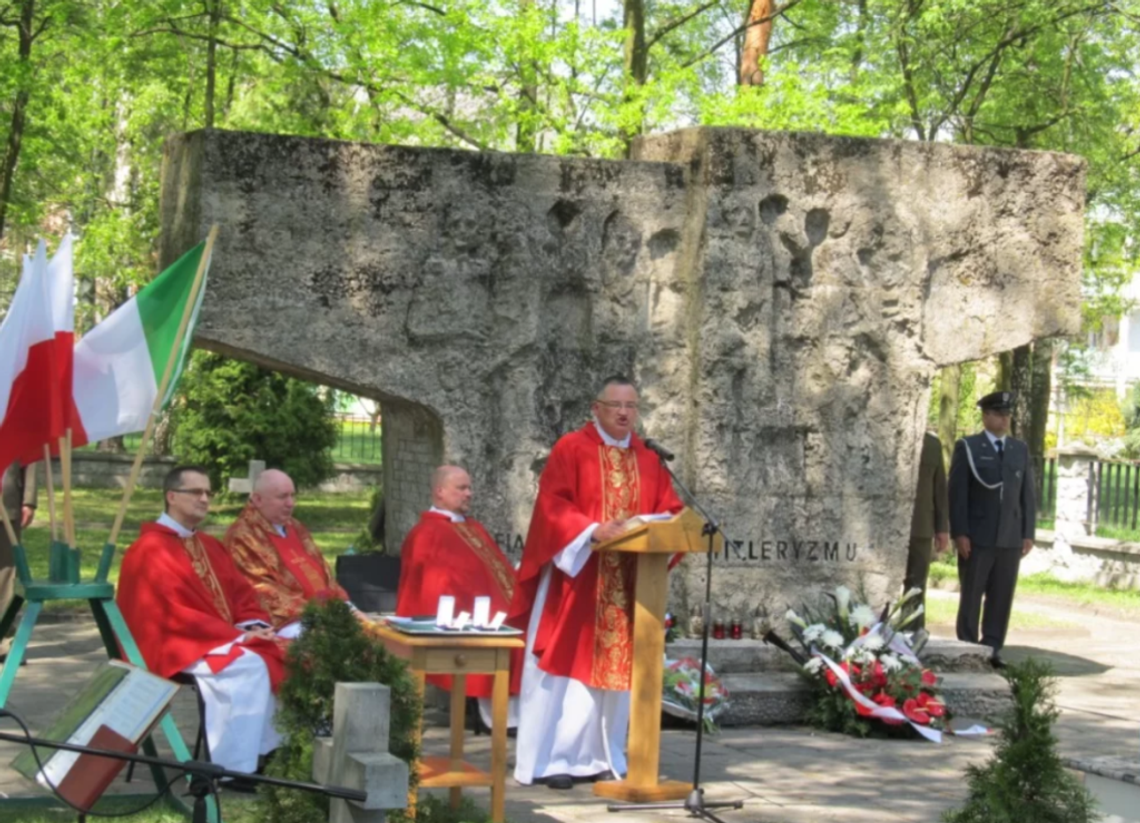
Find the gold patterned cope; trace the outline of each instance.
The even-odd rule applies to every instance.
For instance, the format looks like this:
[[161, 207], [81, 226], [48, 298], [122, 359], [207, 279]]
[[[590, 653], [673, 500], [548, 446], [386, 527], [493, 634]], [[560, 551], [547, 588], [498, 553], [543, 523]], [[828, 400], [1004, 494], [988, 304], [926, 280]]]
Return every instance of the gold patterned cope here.
[[[634, 582], [635, 572], [634, 559], [621, 552], [603, 552], [599, 554], [595, 628], [595, 645], [592, 677], [593, 687], [619, 690], [628, 690], [632, 671]], [[603, 507], [602, 522], [618, 519], [626, 519], [637, 514], [640, 500], [640, 480], [636, 452], [632, 449], [600, 445], [600, 454]]]
[[218, 612], [226, 622], [232, 624], [234, 620], [229, 604], [210, 562], [204, 546], [195, 534], [181, 541], [190, 559], [193, 570], [208, 591]]
[[472, 528], [464, 522], [456, 522], [452, 524], [458, 533], [490, 572], [498, 584], [505, 601], [509, 603], [513, 598], [515, 578], [513, 572], [506, 564], [498, 548], [489, 545], [479, 530]]

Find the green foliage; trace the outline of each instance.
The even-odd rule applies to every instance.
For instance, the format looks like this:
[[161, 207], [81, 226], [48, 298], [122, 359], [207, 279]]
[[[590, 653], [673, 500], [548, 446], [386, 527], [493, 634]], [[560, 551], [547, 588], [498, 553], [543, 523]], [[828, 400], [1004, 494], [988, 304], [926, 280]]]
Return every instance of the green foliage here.
[[247, 476], [249, 460], [259, 459], [290, 474], [298, 487], [315, 486], [332, 473], [331, 451], [340, 435], [335, 416], [335, 397], [312, 384], [284, 376], [255, 365], [196, 350], [180, 384], [173, 415], [174, 427], [172, 450], [178, 460], [200, 464], [209, 469], [214, 488], [221, 488], [226, 478]]
[[[404, 662], [388, 653], [380, 641], [369, 636], [345, 602], [332, 599], [322, 603], [310, 602], [302, 616], [303, 632], [290, 646], [287, 658], [287, 676], [278, 695], [277, 725], [285, 739], [269, 767], [269, 775], [296, 781], [312, 782], [313, 736], [331, 734], [335, 686], [336, 682], [378, 682], [390, 688], [390, 753], [409, 764], [413, 782], [418, 751], [416, 736], [421, 710], [420, 696]], [[328, 818], [328, 800], [309, 793], [266, 786], [258, 823], [307, 823]], [[398, 819], [395, 814], [389, 814], [388, 820]]]
[[970, 797], [961, 809], [948, 811], [942, 819], [948, 823], [1091, 823], [1099, 819], [1092, 797], [1073, 775], [1066, 771], [1056, 751], [1057, 742], [1051, 727], [1059, 715], [1053, 699], [1057, 683], [1048, 664], [1031, 658], [1023, 663], [1010, 666], [1004, 673], [1010, 683], [1013, 702], [998, 724], [999, 740], [992, 759], [983, 766], [969, 765], [966, 770]]

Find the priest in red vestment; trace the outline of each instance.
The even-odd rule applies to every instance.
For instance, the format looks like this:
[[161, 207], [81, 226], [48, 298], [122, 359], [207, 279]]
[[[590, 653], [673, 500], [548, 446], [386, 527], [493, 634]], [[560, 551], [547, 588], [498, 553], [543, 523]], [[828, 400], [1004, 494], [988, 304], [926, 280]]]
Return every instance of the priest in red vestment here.
[[280, 739], [272, 720], [277, 705], [273, 693], [284, 677], [284, 642], [276, 637], [252, 587], [238, 570], [220, 541], [196, 529], [209, 515], [210, 479], [201, 467], [185, 466], [173, 468], [164, 481], [165, 512], [157, 522], [142, 524], [140, 538], [125, 552], [115, 599], [149, 669], [166, 678], [182, 671], [195, 676], [206, 708], [206, 736], [211, 760], [229, 770], [255, 772], [259, 758], [278, 746]]
[[[516, 572], [483, 525], [468, 515], [473, 495], [471, 480], [466, 470], [456, 466], [441, 466], [432, 475], [432, 507], [424, 513], [406, 537], [401, 548], [401, 571], [396, 612], [399, 617], [435, 616], [441, 595], [455, 596], [455, 616], [462, 612], [474, 613], [474, 597], [490, 596], [490, 618], [509, 609], [516, 585]], [[479, 711], [485, 725], [489, 726], [493, 677], [489, 675], [467, 675], [465, 690], [468, 697], [479, 698]], [[522, 656], [520, 649], [512, 658], [512, 695], [517, 695]], [[450, 692], [452, 683], [451, 675], [427, 675], [427, 681]], [[517, 701], [512, 697], [509, 726], [516, 725]]]
[[237, 566], [252, 585], [262, 606], [269, 614], [280, 636], [292, 638], [299, 632], [301, 614], [309, 601], [316, 598], [335, 598], [348, 602], [348, 595], [338, 583], [307, 529], [292, 516], [296, 501], [295, 486], [290, 477], [280, 470], [268, 469], [258, 476], [248, 504], [225, 534], [223, 541]]
[[591, 544], [611, 539], [623, 532], [625, 521], [636, 515], [674, 514], [683, 508], [661, 463], [633, 431], [638, 415], [638, 391], [626, 378], [608, 378], [592, 406], [594, 420], [557, 441], [544, 468], [519, 571], [519, 583], [511, 608], [511, 623], [527, 629], [527, 644], [520, 696], [520, 712], [515, 777], [522, 784], [542, 782], [555, 789], [569, 789], [574, 779], [618, 779], [626, 772], [624, 751], [629, 718], [629, 692], [632, 667], [635, 564], [632, 558], [591, 551]]

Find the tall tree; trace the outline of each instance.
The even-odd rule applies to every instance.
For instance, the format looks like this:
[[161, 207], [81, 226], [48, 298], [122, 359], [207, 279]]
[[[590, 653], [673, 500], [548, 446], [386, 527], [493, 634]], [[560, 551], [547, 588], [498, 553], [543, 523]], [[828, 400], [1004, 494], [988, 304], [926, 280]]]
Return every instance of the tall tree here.
[[772, 32], [773, 20], [772, 14], [774, 6], [773, 0], [751, 0], [746, 17], [746, 27], [740, 65], [739, 83], [743, 86], [763, 86], [764, 75], [762, 65], [767, 56]]

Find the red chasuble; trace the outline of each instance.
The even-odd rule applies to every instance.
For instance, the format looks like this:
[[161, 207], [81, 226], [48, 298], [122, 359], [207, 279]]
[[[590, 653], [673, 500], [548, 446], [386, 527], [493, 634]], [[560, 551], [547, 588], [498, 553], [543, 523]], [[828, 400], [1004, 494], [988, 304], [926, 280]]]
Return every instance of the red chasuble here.
[[[489, 596], [491, 600], [491, 615], [509, 608], [516, 584], [515, 572], [493, 539], [481, 524], [471, 518], [454, 524], [448, 516], [429, 511], [422, 514], [419, 521], [407, 535], [401, 548], [401, 569], [396, 615], [410, 617], [436, 615], [440, 596], [449, 595], [456, 597], [455, 615], [464, 610], [472, 614], [475, 596]], [[467, 675], [466, 694], [472, 697], [491, 697], [493, 677], [489, 675]], [[511, 694], [517, 694], [521, 673], [522, 649], [517, 649], [511, 656]], [[427, 675], [427, 681], [447, 690], [451, 689], [451, 677], [447, 675]]]
[[[170, 529], [156, 523], [144, 523], [139, 539], [125, 552], [115, 599], [150, 671], [167, 678], [203, 658], [214, 649], [236, 640], [242, 633], [234, 624], [257, 619], [269, 623], [269, 617], [259, 604], [255, 592], [231, 560], [221, 542], [201, 532], [184, 539]], [[275, 692], [284, 676], [284, 641], [253, 640], [240, 645], [260, 655], [266, 662]], [[236, 656], [207, 656], [206, 661], [218, 672]]]
[[237, 566], [253, 586], [263, 608], [270, 614], [273, 626], [278, 629], [299, 619], [306, 604], [314, 598], [336, 598], [348, 602], [348, 595], [336, 582], [327, 563], [304, 526], [291, 517], [285, 525], [286, 537], [281, 537], [266, 518], [252, 504], [248, 504], [227, 531], [223, 540]]
[[[555, 445], [540, 478], [538, 495], [523, 552], [518, 585], [510, 612], [512, 625], [527, 629], [543, 567], [592, 524], [644, 514], [680, 511], [683, 506], [657, 456], [633, 433], [629, 449], [606, 446], [593, 423], [562, 437]], [[595, 689], [629, 690], [632, 666], [635, 559], [618, 553], [593, 553], [577, 577], [571, 578], [555, 567], [533, 645], [539, 668], [551, 674], [576, 679]]]

